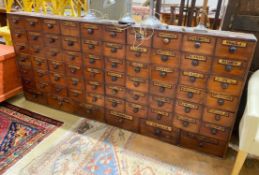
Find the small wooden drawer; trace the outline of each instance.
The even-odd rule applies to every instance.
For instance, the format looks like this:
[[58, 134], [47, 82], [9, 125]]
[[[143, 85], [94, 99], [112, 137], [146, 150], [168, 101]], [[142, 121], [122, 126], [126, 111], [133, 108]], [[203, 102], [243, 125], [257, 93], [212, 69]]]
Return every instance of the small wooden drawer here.
[[32, 63], [30, 56], [25, 54], [22, 54], [18, 55], [16, 59], [17, 59], [18, 64], [24, 67], [31, 67]]
[[43, 29], [45, 33], [55, 34], [59, 34], [60, 32], [60, 28], [59, 21], [56, 20], [46, 19], [44, 20], [43, 21]]
[[64, 60], [66, 63], [70, 65], [70, 64], [77, 65], [82, 65], [82, 56], [80, 52], [76, 52], [66, 51], [64, 53], [63, 51]]
[[70, 89], [69, 88], [68, 93], [69, 98], [70, 98], [75, 101], [78, 102], [84, 102], [85, 100], [85, 96], [83, 90], [74, 89]]
[[84, 89], [85, 85], [84, 84], [84, 80], [81, 78], [74, 77], [70, 77], [68, 78], [67, 79], [67, 84], [69, 88], [73, 89], [77, 89], [81, 90]]
[[181, 73], [180, 80], [180, 84], [191, 86], [199, 88], [206, 88], [207, 86], [207, 82], [208, 76], [207, 74], [189, 71], [182, 71]]
[[30, 54], [34, 56], [43, 57], [44, 59], [45, 55], [45, 48], [40, 45], [31, 45], [29, 49]]
[[100, 41], [91, 40], [87, 39], [82, 39], [82, 49], [84, 53], [92, 54], [101, 55], [102, 55], [103, 51], [102, 53], [103, 49], [103, 43]]
[[48, 102], [51, 107], [61, 110], [66, 112], [73, 113], [75, 109], [75, 104], [69, 99], [65, 97], [61, 97], [54, 95], [50, 95], [48, 99]]
[[180, 99], [185, 100], [196, 103], [201, 104], [205, 101], [204, 99], [206, 95], [206, 94], [205, 90], [191, 87], [187, 86], [180, 85], [179, 87], [178, 85], [177, 92], [177, 98]]
[[63, 61], [63, 55], [60, 49], [56, 48], [46, 48], [46, 55], [49, 60], [58, 61]]
[[96, 68], [103, 69], [104, 65], [104, 61], [103, 57], [99, 56], [97, 56], [90, 54], [85, 54], [84, 57], [84, 62], [86, 66], [92, 67]]
[[128, 130], [135, 132], [138, 132], [139, 128], [139, 119], [136, 117], [131, 116], [124, 113], [122, 113], [115, 111], [111, 110], [107, 110], [106, 113], [105, 118], [107, 123], [114, 126]]
[[113, 110], [119, 112], [123, 112], [121, 113], [125, 112], [125, 101], [117, 98], [107, 97], [105, 99], [105, 107], [108, 109]]
[[80, 32], [79, 22], [67, 21], [63, 21], [60, 23], [61, 27], [61, 31], [62, 35], [67, 36], [79, 37], [80, 35], [79, 31]]
[[17, 28], [22, 29], [24, 30], [25, 24], [25, 19], [24, 17], [12, 15], [13, 16], [8, 17], [12, 28], [14, 28], [16, 30]]
[[125, 74], [123, 73], [111, 71], [106, 71], [105, 76], [106, 83], [110, 83], [115, 85], [124, 86], [125, 86]]
[[212, 154], [216, 156], [220, 156], [224, 155], [227, 147], [227, 145], [225, 142], [211, 138], [205, 137], [204, 136], [191, 133], [182, 131], [184, 132], [181, 132], [180, 143], [181, 146], [192, 149], [197, 150], [201, 152], [206, 152], [204, 153]]
[[104, 85], [102, 83], [95, 81], [88, 81], [84, 84], [86, 84], [86, 92], [91, 93], [105, 94], [104, 93]]
[[71, 37], [62, 37], [62, 43], [63, 49], [65, 49], [71, 51], [78, 51], [78, 53], [81, 49], [81, 43], [79, 38]]
[[182, 35], [179, 33], [170, 32], [160, 31], [156, 31], [154, 36], [153, 43], [153, 47], [156, 48], [160, 49], [160, 48], [172, 50], [179, 50], [181, 41], [182, 39]]
[[35, 85], [34, 79], [28, 79], [31, 77], [22, 77], [22, 84], [24, 89], [28, 89], [27, 88], [31, 89], [35, 89], [36, 86]]
[[32, 60], [34, 69], [48, 70], [48, 64], [46, 59], [37, 57], [33, 57]]
[[126, 87], [132, 90], [134, 90], [142, 92], [148, 92], [149, 88], [149, 80], [143, 78], [135, 77], [128, 76], [126, 82]]
[[176, 113], [173, 121], [173, 125], [177, 128], [179, 128], [183, 130], [191, 132], [198, 133], [200, 128], [200, 121], [196, 119], [181, 115], [177, 114]]
[[34, 18], [26, 17], [25, 20], [25, 26], [26, 30], [31, 31], [39, 31], [41, 32], [43, 28], [42, 24], [42, 20], [39, 18]]
[[150, 86], [150, 90], [151, 94], [152, 94], [165, 97], [169, 97], [174, 98], [176, 94], [176, 85], [168, 82], [154, 81], [152, 81]]
[[110, 96], [113, 96], [119, 98], [123, 98], [121, 99], [125, 98], [126, 92], [126, 88], [122, 86], [119, 86], [106, 84], [105, 88], [106, 90], [106, 94]]
[[81, 66], [77, 65], [70, 65], [72, 64], [68, 65], [67, 63], [66, 68], [66, 72], [68, 76], [71, 76], [81, 78], [83, 76], [83, 72]]
[[235, 117], [234, 113], [228, 112], [224, 111], [226, 110], [221, 110], [213, 108], [208, 108], [208, 107], [204, 109], [203, 117], [203, 121], [210, 123], [227, 127], [232, 127], [233, 123], [235, 119]]
[[215, 43], [215, 38], [208, 36], [204, 35], [200, 35], [194, 34], [196, 35], [190, 34], [185, 34], [183, 40], [183, 45], [182, 47], [183, 51], [188, 52], [196, 53], [199, 54], [212, 55], [214, 51]]
[[216, 108], [230, 111], [235, 112], [238, 106], [239, 100], [237, 97], [220, 93], [216, 92], [209, 92], [207, 96], [207, 99], [206, 104], [209, 106], [214, 107]]
[[180, 63], [180, 53], [177, 51], [164, 50], [158, 49], [153, 49], [152, 51], [151, 62], [154, 64], [164, 66], [171, 67], [176, 68], [174, 67], [179, 67]]
[[147, 106], [137, 104], [128, 102], [126, 102], [126, 114], [141, 118], [146, 118], [147, 116], [148, 109]]
[[108, 70], [112, 70], [122, 72], [126, 71], [125, 70], [125, 60], [123, 59], [105, 58], [105, 69]]
[[34, 71], [35, 79], [36, 80], [38, 80], [48, 82], [49, 80], [49, 75], [48, 71], [44, 70], [36, 70]]
[[159, 109], [150, 108], [149, 111], [148, 115], [148, 119], [149, 119], [156, 122], [156, 123], [167, 124], [165, 125], [172, 124], [173, 118], [173, 114], [171, 112], [167, 112]]
[[244, 41], [233, 39], [222, 38], [218, 38], [217, 41], [216, 50], [215, 54], [219, 57], [231, 59], [237, 59], [248, 60], [252, 55], [253, 51], [255, 47], [255, 43], [254, 42]]
[[109, 57], [115, 58], [119, 58], [121, 59], [125, 58], [126, 53], [125, 46], [125, 45], [113, 43], [104, 43], [104, 51], [103, 49], [104, 56]]
[[85, 116], [87, 118], [100, 121], [103, 122], [104, 122], [104, 113], [105, 115], [104, 109], [105, 108], [101, 107], [90, 104], [80, 103], [82, 104], [77, 105], [77, 109], [76, 109], [75, 113], [80, 115], [81, 116]]
[[45, 46], [49, 47], [50, 48], [60, 48], [61, 46], [61, 41], [60, 36], [52, 34], [45, 34], [44, 40], [45, 44]]
[[25, 43], [14, 43], [15, 52], [18, 54], [20, 53], [24, 53], [28, 54], [29, 52], [29, 48], [27, 44]]
[[198, 104], [187, 102], [188, 101], [177, 100], [176, 103], [175, 108], [175, 112], [181, 115], [182, 115], [193, 118], [198, 119], [200, 119], [202, 114], [203, 110], [202, 106]]
[[42, 32], [30, 32], [26, 33], [28, 34], [28, 40], [30, 45], [39, 45], [43, 47], [44, 43], [43, 41], [44, 41], [43, 37], [41, 33]]
[[50, 75], [50, 79], [52, 83], [64, 86], [66, 86], [66, 80], [63, 74], [55, 73], [51, 73]]
[[127, 46], [127, 60], [133, 61], [135, 62], [148, 63], [150, 62], [149, 58], [150, 60], [150, 48], [145, 47], [141, 47]]
[[175, 84], [178, 82], [179, 72], [177, 69], [166, 67], [154, 65], [151, 68], [151, 76], [152, 80], [159, 81], [169, 82]]
[[112, 25], [114, 26], [106, 26], [104, 27], [104, 31], [103, 35], [100, 36], [103, 36], [104, 41], [113, 42], [117, 43], [126, 44], [126, 33], [125, 26], [116, 26]]
[[40, 81], [36, 81], [36, 88], [40, 91], [46, 93], [50, 93], [51, 91], [51, 84], [50, 86], [49, 82]]
[[56, 84], [52, 84], [51, 89], [52, 94], [56, 94], [58, 96], [67, 97], [68, 96], [67, 89], [65, 86], [60, 85]]
[[238, 60], [230, 59], [217, 58], [215, 59], [214, 60], [213, 67], [212, 69], [213, 73], [218, 74], [223, 74], [221, 75], [227, 74], [235, 76], [244, 77], [248, 64], [247, 61]]
[[186, 53], [182, 55], [181, 64], [181, 69], [187, 69], [197, 71], [203, 72], [205, 73], [210, 72], [212, 60], [211, 57], [210, 57], [203, 55], [199, 55]]
[[144, 30], [141, 28], [132, 28], [128, 30], [127, 39], [127, 44], [129, 45], [140, 46], [151, 47], [152, 45], [152, 36], [153, 32], [152, 30], [148, 30], [144, 29]]
[[85, 68], [85, 79], [87, 80], [94, 81], [103, 82], [104, 80], [104, 74], [103, 70], [99, 69], [91, 68]]
[[140, 91], [127, 90], [126, 97], [127, 101], [134, 103], [145, 105], [148, 103], [148, 95], [147, 93], [139, 92]]
[[26, 78], [33, 79], [34, 75], [34, 70], [33, 70], [29, 67], [20, 67], [19, 69], [21, 77], [22, 78]]
[[204, 122], [204, 124], [203, 122], [201, 126], [200, 133], [201, 133], [206, 136], [214, 138], [225, 141], [228, 141], [230, 130], [231, 129], [227, 128], [213, 124]]
[[98, 40], [102, 40], [103, 36], [103, 29], [102, 25], [99, 25], [91, 23], [81, 23], [81, 31], [82, 37], [89, 39]]
[[149, 70], [148, 66], [150, 65], [143, 63], [135, 62], [131, 62], [127, 61], [127, 73], [128, 75], [133, 76], [141, 77], [145, 78], [149, 76]]
[[32, 90], [33, 89], [27, 89], [24, 91], [24, 95], [27, 100], [42, 104], [46, 104], [45, 105], [49, 102], [47, 102], [47, 98], [45, 94], [44, 96], [44, 92]]
[[140, 133], [144, 135], [158, 139], [162, 141], [167, 142], [174, 144], [177, 144], [179, 140], [179, 133], [180, 133], [179, 129], [174, 128], [170, 126], [158, 123], [148, 120], [141, 120], [140, 129]]
[[91, 93], [92, 94], [87, 93], [89, 94], [86, 94], [86, 101], [87, 103], [95, 105], [104, 107], [104, 97], [103, 95]]
[[219, 76], [211, 75], [208, 84], [208, 88], [213, 91], [219, 92], [231, 95], [235, 95], [239, 96], [242, 88], [243, 83], [244, 82], [240, 80], [235, 78], [231, 78], [223, 77]]
[[149, 103], [150, 107], [161, 110], [169, 112], [172, 112], [173, 110], [174, 105], [174, 101], [171, 99], [167, 97], [163, 97], [152, 95], [149, 98]]
[[64, 62], [54, 61], [48, 60], [49, 70], [55, 72], [56, 72], [64, 74], [65, 72], [65, 66]]
[[17, 29], [13, 30], [12, 38], [15, 44], [16, 43], [26, 43], [27, 41], [27, 35], [25, 31], [21, 29]]

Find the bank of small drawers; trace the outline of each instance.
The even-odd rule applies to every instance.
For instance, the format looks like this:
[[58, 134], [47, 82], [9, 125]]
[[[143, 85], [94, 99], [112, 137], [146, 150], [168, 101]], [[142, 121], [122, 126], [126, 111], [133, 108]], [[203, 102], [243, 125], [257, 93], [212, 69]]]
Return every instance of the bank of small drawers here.
[[127, 27], [114, 24], [106, 24], [72, 21], [50, 18], [49, 19], [30, 16], [16, 15], [10, 14], [9, 19], [13, 38], [26, 98], [32, 101], [108, 123], [109, 124], [171, 143], [218, 156], [224, 156], [231, 133], [243, 88], [255, 46], [255, 40], [248, 39], [241, 36], [242, 39], [218, 36], [212, 33], [204, 34], [189, 32], [162, 30], [143, 30], [137, 27]]

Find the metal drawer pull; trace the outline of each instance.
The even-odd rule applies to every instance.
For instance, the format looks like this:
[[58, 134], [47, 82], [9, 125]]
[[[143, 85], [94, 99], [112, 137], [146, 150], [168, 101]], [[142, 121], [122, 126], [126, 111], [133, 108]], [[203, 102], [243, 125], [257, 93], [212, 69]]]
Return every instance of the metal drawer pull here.
[[36, 22], [32, 21], [30, 22], [30, 26], [34, 27], [36, 24]]
[[199, 48], [201, 47], [201, 43], [199, 42], [195, 42], [194, 47], [198, 49]]
[[72, 41], [67, 41], [67, 45], [71, 47], [74, 46], [74, 42]]
[[112, 32], [111, 31], [110, 36], [114, 38], [115, 36], [116, 38], [117, 34], [116, 32]]
[[222, 90], [223, 89], [227, 89], [229, 85], [228, 83], [221, 83]]
[[164, 55], [163, 56], [162, 54], [161, 59], [163, 62], [167, 62], [169, 58], [168, 56]]
[[217, 103], [221, 106], [224, 105], [225, 101], [222, 99], [218, 99]]
[[189, 77], [190, 82], [194, 83], [196, 81], [196, 77], [191, 76], [190, 79]]
[[238, 48], [234, 46], [230, 46], [229, 49], [230, 54], [231, 53], [235, 53], [237, 49]]
[[232, 71], [233, 67], [232, 65], [226, 65], [225, 67], [225, 71], [229, 72]]
[[91, 35], [94, 33], [94, 30], [90, 28], [88, 29], [87, 30], [88, 34]]
[[155, 135], [159, 136], [163, 133], [162, 132], [160, 129], [156, 128], [154, 132]]
[[182, 123], [184, 127], [188, 127], [190, 123], [187, 121], [182, 121]]
[[191, 112], [191, 108], [189, 107], [185, 107], [184, 110], [185, 113], [190, 113]]
[[192, 92], [188, 92], [187, 95], [187, 97], [191, 99], [192, 97], [193, 99], [193, 93]]
[[168, 38], [164, 38], [163, 41], [164, 44], [169, 44], [171, 40]]
[[51, 29], [55, 26], [53, 24], [47, 24], [48, 29]]
[[199, 64], [199, 60], [192, 60], [192, 65], [194, 66], [198, 66]]

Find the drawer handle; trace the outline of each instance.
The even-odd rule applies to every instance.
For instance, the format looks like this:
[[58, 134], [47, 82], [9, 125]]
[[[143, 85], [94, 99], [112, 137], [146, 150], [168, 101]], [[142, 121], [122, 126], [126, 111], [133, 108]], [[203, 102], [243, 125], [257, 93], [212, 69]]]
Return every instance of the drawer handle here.
[[55, 70], [59, 68], [59, 64], [53, 64], [53, 67]]
[[87, 109], [86, 112], [87, 114], [91, 114], [92, 113], [92, 109]]
[[222, 106], [223, 104], [224, 106], [225, 101], [222, 99], [218, 99], [217, 101], [218, 105]]
[[168, 38], [164, 38], [163, 41], [164, 44], [169, 44], [170, 43], [170, 39]]
[[218, 131], [216, 130], [218, 129], [212, 128], [211, 129], [211, 133], [212, 135], [216, 135]]
[[138, 33], [136, 34], [136, 38], [138, 41], [142, 40], [143, 37], [142, 34]]
[[112, 95], [116, 95], [118, 92], [118, 90], [114, 89], [112, 91]]
[[40, 84], [40, 88], [42, 89], [46, 89], [44, 88], [48, 85], [44, 84]]
[[141, 52], [136, 52], [135, 55], [136, 57], [140, 57], [141, 56]]
[[43, 77], [45, 75], [43, 73], [39, 72], [38, 73], [39, 77]]
[[60, 100], [59, 102], [58, 100], [58, 104], [59, 106], [63, 106], [64, 104], [64, 102]]
[[188, 127], [190, 123], [187, 121], [182, 121], [183, 128], [184, 127]]
[[42, 64], [42, 62], [40, 61], [38, 61], [35, 63], [39, 66], [43, 65]]
[[218, 121], [222, 120], [221, 119], [221, 116], [217, 114], [215, 116], [215, 120]]
[[78, 80], [72, 80], [72, 85], [77, 86], [79, 82]]
[[79, 93], [74, 92], [73, 95], [74, 97], [78, 97], [79, 95]]
[[36, 23], [33, 21], [31, 21], [30, 24], [30, 26], [35, 27]]
[[99, 87], [97, 85], [92, 85], [92, 90], [95, 90]]
[[57, 88], [54, 90], [58, 93], [59, 93], [63, 90], [61, 88]]
[[229, 72], [232, 71], [233, 67], [232, 65], [226, 65], [225, 67], [225, 71]]
[[89, 62], [90, 64], [94, 64], [95, 63], [95, 59], [91, 58], [90, 57]]
[[93, 97], [92, 100], [92, 102], [97, 102], [98, 98], [97, 97]]
[[193, 93], [192, 92], [188, 92], [187, 95], [187, 96], [189, 99], [193, 98]]
[[113, 69], [114, 68], [117, 68], [118, 66], [118, 64], [114, 62], [113, 61], [111, 65]]
[[40, 50], [40, 48], [37, 48], [35, 49], [34, 50], [35, 53], [40, 53], [41, 48]]
[[134, 82], [134, 87], [139, 87], [140, 83], [141, 82]]
[[196, 81], [196, 77], [191, 76], [190, 79], [189, 77], [190, 82], [194, 83]]
[[222, 90], [223, 89], [227, 89], [229, 85], [228, 83], [221, 83]]
[[231, 53], [235, 53], [237, 49], [238, 48], [234, 46], [230, 46], [229, 49], [230, 54]]
[[76, 68], [70, 68], [70, 72], [74, 74], [78, 71], [77, 70]]
[[93, 72], [91, 72], [90, 75], [91, 77], [95, 77], [96, 74]]
[[51, 29], [55, 26], [53, 24], [47, 24], [48, 29]]
[[135, 67], [134, 70], [137, 74], [138, 73], [141, 71], [141, 68], [139, 67]]
[[112, 76], [111, 79], [113, 82], [118, 80], [118, 78], [114, 76]]
[[191, 112], [191, 108], [189, 107], [185, 107], [184, 110], [185, 113], [190, 113]]
[[90, 28], [88, 29], [87, 30], [88, 34], [91, 35], [94, 33], [94, 30]]
[[136, 113], [140, 112], [139, 111], [139, 108], [133, 108], [133, 112]]
[[71, 61], [75, 60], [76, 56], [72, 55], [70, 55], [69, 58]]
[[199, 42], [195, 42], [194, 47], [197, 49], [201, 47], [201, 43]]
[[169, 58], [168, 56], [164, 55], [163, 56], [162, 54], [161, 59], [163, 62], [167, 62]]
[[120, 118], [119, 117], [118, 122], [122, 124], [124, 121], [124, 119]]
[[50, 38], [49, 41], [50, 45], [52, 43], [55, 43], [56, 40], [54, 38]]
[[162, 133], [162, 131], [160, 129], [156, 128], [154, 132], [154, 133], [156, 136], [160, 136]]
[[141, 97], [138, 95], [134, 95], [133, 98], [135, 100], [137, 100]]
[[167, 72], [161, 71], [160, 72], [160, 77], [165, 78], [167, 76]]
[[39, 37], [37, 36], [32, 36], [32, 40], [34, 41], [38, 40]]
[[56, 76], [54, 78], [55, 81], [59, 81], [60, 79], [60, 77]]
[[114, 101], [112, 103], [112, 107], [114, 107], [114, 108], [118, 106], [118, 103]]
[[157, 101], [157, 105], [160, 107], [164, 106], [164, 102], [160, 101]]
[[33, 92], [32, 96], [34, 99], [38, 98], [38, 95], [34, 93]]
[[18, 24], [19, 22], [19, 20], [15, 19], [13, 20], [14, 24]]
[[165, 92], [165, 87], [160, 87], [159, 90], [160, 94], [161, 93]]
[[74, 46], [74, 42], [73, 41], [69, 41], [68, 40], [67, 45], [71, 47]]
[[204, 147], [204, 143], [203, 142], [199, 142], [199, 147], [202, 147], [200, 148]]
[[20, 51], [25, 50], [25, 46], [20, 46], [19, 49]]
[[22, 36], [20, 33], [15, 34], [16, 37], [19, 38]]
[[194, 66], [198, 66], [199, 65], [199, 61], [197, 60], [192, 60], [192, 65]]
[[51, 52], [51, 56], [54, 57], [56, 57], [58, 53], [56, 52]]
[[115, 32], [111, 32], [110, 35], [112, 38], [116, 37], [117, 35], [117, 33]]
[[25, 57], [20, 57], [20, 61], [23, 62], [25, 62], [27, 58]]
[[89, 44], [88, 47], [90, 50], [94, 49], [96, 47], [92, 44]]
[[111, 48], [111, 52], [114, 53], [118, 52], [117, 51], [117, 48]]
[[156, 119], [159, 120], [161, 120], [162, 119], [162, 115], [161, 114], [157, 114], [157, 115]]

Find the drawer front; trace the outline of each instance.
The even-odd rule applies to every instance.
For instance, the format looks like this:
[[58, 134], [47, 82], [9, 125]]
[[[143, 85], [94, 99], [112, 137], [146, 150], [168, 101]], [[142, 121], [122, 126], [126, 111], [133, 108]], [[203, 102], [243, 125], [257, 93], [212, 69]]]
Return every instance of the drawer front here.
[[178, 85], [177, 92], [177, 98], [180, 99], [185, 100], [196, 103], [201, 104], [203, 104], [205, 96], [206, 96], [206, 92], [204, 90], [191, 87], [187, 86], [184, 86], [180, 85], [179, 87]]
[[85, 68], [85, 79], [89, 81], [94, 81], [103, 82], [104, 80], [104, 74], [102, 70], [101, 69], [89, 68]]
[[126, 87], [132, 90], [143, 92], [148, 92], [149, 87], [149, 83], [148, 80], [144, 79], [145, 78], [132, 77], [128, 76], [126, 82]]
[[112, 85], [106, 84], [105, 88], [106, 90], [106, 94], [110, 96], [114, 96], [119, 98], [123, 98], [121, 99], [125, 98], [126, 93], [126, 89], [125, 87]]
[[50, 75], [50, 79], [52, 83], [57, 84], [62, 86], [66, 86], [66, 80], [64, 75], [62, 74], [55, 73], [51, 73]]
[[61, 21], [60, 23], [61, 27], [61, 31], [62, 35], [67, 36], [79, 37], [80, 35], [79, 31], [80, 31], [79, 27], [79, 23], [78, 22], [66, 21]]
[[224, 142], [214, 139], [202, 136], [187, 132], [181, 132], [180, 143], [181, 146], [192, 149], [211, 154], [222, 157], [225, 153], [227, 147], [225, 146], [228, 145]]
[[200, 121], [193, 118], [191, 118], [177, 114], [176, 113], [173, 121], [173, 125], [177, 128], [179, 128], [183, 130], [195, 133], [198, 133], [200, 128]]
[[125, 46], [125, 45], [113, 43], [104, 43], [104, 48], [103, 52], [104, 56], [114, 58], [118, 58], [122, 59], [125, 58], [126, 53]]
[[45, 48], [40, 45], [30, 45], [29, 52], [29, 53], [34, 56], [43, 57], [44, 59], [45, 55], [45, 51], [46, 52]]
[[196, 35], [186, 34], [188, 35], [184, 35], [183, 44], [183, 51], [188, 52], [197, 53], [201, 54], [212, 55], [214, 51], [215, 42], [215, 38], [203, 35]]
[[71, 99], [76, 101], [77, 102], [84, 102], [85, 100], [85, 96], [83, 91], [81, 90], [73, 89], [69, 89], [68, 91], [68, 95]]
[[147, 117], [148, 108], [146, 106], [133, 103], [127, 102], [126, 103], [126, 114], [134, 116], [134, 117], [145, 118]]
[[62, 43], [63, 49], [64, 49], [72, 51], [80, 51], [81, 49], [80, 39], [79, 38], [71, 37], [62, 37]]
[[165, 50], [157, 49], [153, 49], [152, 51], [151, 62], [158, 65], [171, 67], [176, 68], [174, 67], [179, 67], [180, 63], [180, 53], [176, 51]]
[[157, 123], [166, 124], [164, 125], [172, 124], [173, 118], [173, 114], [169, 112], [164, 111], [159, 109], [150, 108], [149, 111], [148, 115], [148, 119], [153, 121]]
[[114, 126], [135, 132], [137, 132], [139, 129], [139, 119], [136, 117], [130, 116], [123, 113], [118, 112], [116, 111], [108, 110], [106, 113], [105, 118], [107, 123]]
[[164, 97], [156, 96], [153, 95], [149, 97], [149, 101], [150, 107], [154, 108], [155, 109], [163, 110], [164, 111], [171, 112], [173, 111], [174, 101], [171, 99], [167, 97]]
[[18, 64], [23, 67], [31, 67], [32, 64], [31, 59], [29, 56], [30, 55], [21, 54], [19, 55], [18, 55], [16, 59], [17, 59]]
[[84, 62], [86, 66], [93, 67], [101, 69], [103, 69], [104, 65], [104, 58], [100, 56], [96, 56], [91, 54], [85, 54], [84, 57]]
[[212, 71], [216, 74], [220, 74], [222, 75], [227, 74], [240, 77], [244, 77], [245, 73], [247, 69], [248, 63], [246, 61], [230, 59], [216, 58], [214, 61]]
[[188, 101], [177, 100], [176, 103], [175, 108], [175, 112], [181, 115], [187, 116], [192, 118], [199, 119], [200, 119], [202, 114], [203, 110], [202, 106], [198, 104], [187, 102]]
[[140, 129], [140, 133], [147, 136], [155, 138], [160, 140], [174, 144], [176, 144], [178, 143], [179, 135], [179, 130], [174, 128], [173, 127], [161, 124], [152, 121], [146, 120], [141, 120]]
[[67, 88], [64, 86], [57, 84], [52, 84], [51, 86], [51, 90], [52, 94], [54, 94], [61, 97], [67, 97], [68, 95]]
[[69, 66], [71, 64], [76, 65], [82, 65], [82, 57], [80, 52], [76, 52], [67, 51], [63, 52], [64, 60]]
[[29, 46], [25, 43], [14, 43], [15, 52], [19, 54], [20, 53], [27, 53], [28, 55], [29, 51]]
[[176, 85], [166, 82], [154, 81], [152, 81], [150, 87], [151, 94], [158, 95], [158, 96], [169, 97], [174, 98], [176, 94]]
[[59, 21], [56, 20], [46, 19], [44, 20], [43, 21], [43, 29], [45, 33], [55, 34], [59, 34], [60, 32], [60, 26]]
[[25, 26], [26, 30], [31, 31], [42, 31], [43, 27], [42, 24], [42, 20], [39, 18], [34, 18], [26, 17], [25, 20]]
[[104, 35], [102, 35], [104, 40], [104, 41], [113, 42], [117, 43], [126, 44], [126, 30], [124, 28], [126, 27], [114, 26], [105, 26], [104, 29]]
[[17, 28], [22, 29], [24, 29], [25, 25], [25, 18], [24, 17], [12, 15], [12, 16], [9, 17], [9, 21], [11, 25], [11, 27], [17, 29]]
[[50, 95], [48, 98], [48, 104], [52, 107], [66, 112], [73, 113], [75, 109], [75, 106], [73, 102], [67, 98], [55, 96], [54, 95]]
[[143, 30], [139, 28], [133, 28], [128, 30], [127, 39], [127, 44], [129, 45], [140, 46], [151, 47], [152, 41], [152, 35], [153, 31], [149, 30]]
[[60, 49], [56, 48], [46, 48], [46, 55], [49, 60], [58, 61], [63, 61], [63, 55]]
[[105, 100], [105, 107], [108, 109], [123, 113], [125, 112], [125, 101], [117, 98], [106, 97]]
[[12, 33], [12, 38], [15, 44], [16, 43], [26, 43], [27, 41], [27, 35], [25, 31], [21, 29], [16, 29], [12, 31], [13, 35]]
[[148, 103], [148, 95], [147, 93], [139, 92], [140, 91], [127, 90], [126, 97], [127, 101], [134, 103], [145, 105]]
[[223, 141], [227, 141], [229, 137], [229, 132], [231, 131], [227, 128], [213, 124], [207, 123], [204, 122], [201, 126], [200, 133], [201, 133], [206, 136], [218, 139]]
[[203, 117], [203, 121], [210, 123], [212, 123], [218, 125], [227, 127], [231, 127], [233, 125], [235, 118], [235, 117], [234, 113], [223, 111], [225, 110], [221, 110], [213, 108], [205, 108], [204, 110]]
[[96, 94], [90, 93], [92, 94], [86, 94], [86, 101], [87, 103], [99, 106], [104, 107], [104, 96], [102, 95]]
[[152, 66], [151, 71], [151, 76], [152, 80], [154, 80], [168, 82], [175, 84], [178, 82], [179, 72], [177, 69], [175, 69], [167, 67], [160, 66], [154, 65], [156, 66]]
[[105, 66], [106, 70], [112, 70], [116, 71], [123, 72], [125, 71], [126, 63], [125, 65], [125, 60], [123, 59], [105, 58]]
[[127, 61], [127, 74], [131, 76], [134, 76], [141, 77], [145, 78], [149, 76], [149, 68], [147, 64], [136, 62], [131, 62]]
[[94, 54], [98, 55], [102, 55], [103, 47], [103, 43], [100, 41], [91, 40], [87, 39], [83, 39], [82, 42], [82, 49], [84, 53]]
[[77, 78], [82, 78], [83, 74], [83, 72], [81, 66], [77, 65], [68, 65], [67, 63], [66, 68], [66, 72], [68, 76], [79, 77]]
[[28, 40], [30, 45], [38, 45], [42, 47], [43, 47], [44, 43], [44, 39], [42, 34], [39, 32], [29, 32], [27, 33], [28, 35]]
[[57, 72], [63, 74], [65, 73], [65, 64], [63, 62], [53, 61], [48, 60], [49, 70], [55, 72]]
[[105, 79], [106, 83], [114, 84], [115, 85], [124, 86], [125, 84], [125, 74], [123, 73], [116, 72], [110, 71], [106, 71], [105, 75]]
[[101, 107], [90, 104], [88, 104], [82, 103], [78, 105], [76, 110], [75, 112], [81, 116], [84, 116], [90, 119], [97, 120], [103, 122], [104, 122], [104, 113], [105, 115], [104, 109], [105, 108]]
[[182, 35], [178, 33], [171, 32], [157, 31], [156, 30], [153, 42], [153, 47], [156, 48], [170, 49], [175, 50], [179, 50], [182, 37]]
[[127, 48], [127, 60], [138, 62], [144, 63], [148, 63], [151, 61], [149, 60], [150, 54], [150, 48], [143, 47], [139, 47], [129, 46]]
[[238, 98], [234, 96], [223, 94], [215, 92], [209, 92], [207, 96], [207, 99], [206, 104], [209, 106], [214, 107], [220, 109], [226, 110], [234, 112], [236, 111], [238, 106], [237, 106], [239, 102]]
[[89, 93], [93, 92], [92, 93], [104, 94], [104, 85], [102, 83], [95, 81], [88, 81], [84, 84], [86, 84], [86, 91]]
[[47, 98], [45, 94], [44, 96], [44, 93], [39, 91], [35, 91], [30, 89], [28, 89], [24, 91], [24, 95], [27, 100], [42, 104], [46, 104], [45, 105], [49, 102], [47, 102]]
[[34, 57], [32, 58], [33, 64], [34, 69], [48, 70], [48, 64], [46, 59], [37, 57]]
[[36, 88], [40, 91], [44, 93], [50, 93], [51, 91], [51, 86], [49, 82], [40, 81], [36, 81]]
[[246, 41], [235, 40], [222, 38], [218, 38], [216, 48], [216, 56], [226, 58], [233, 59], [231, 58], [236, 59], [248, 60], [252, 55], [253, 51], [255, 47], [255, 43]]
[[49, 80], [49, 75], [48, 71], [44, 70], [35, 70], [34, 74], [35, 76], [35, 80], [43, 81], [48, 82]]
[[73, 89], [77, 89], [80, 90], [84, 89], [85, 85], [84, 84], [84, 80], [82, 78], [70, 77], [68, 78], [67, 79], [67, 83], [69, 88]]
[[50, 48], [60, 48], [61, 46], [61, 41], [60, 36], [52, 34], [45, 34], [44, 38], [45, 46], [49, 47]]
[[202, 55], [191, 54], [185, 53], [184, 55], [183, 53], [181, 64], [181, 69], [184, 69], [204, 72], [205, 73], [209, 73], [211, 68], [212, 61], [211, 57], [206, 56]]
[[237, 79], [224, 77], [219, 76], [215, 76], [211, 75], [208, 84], [208, 88], [213, 91], [219, 92], [232, 95], [236, 95], [239, 96], [242, 88], [243, 82], [241, 80]]
[[102, 25], [98, 25], [89, 23], [81, 23], [81, 31], [82, 37], [89, 39], [98, 40], [102, 40], [103, 34], [103, 29]]
[[187, 71], [182, 71], [181, 73], [180, 80], [180, 84], [186, 85], [199, 88], [205, 88], [207, 87], [207, 83], [208, 75], [202, 73]]

